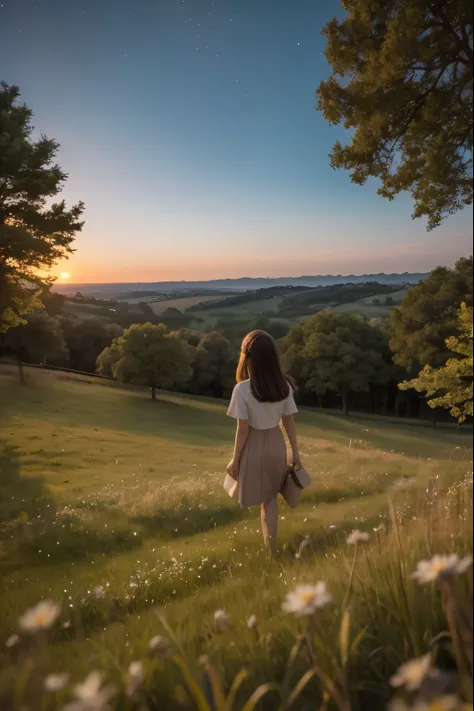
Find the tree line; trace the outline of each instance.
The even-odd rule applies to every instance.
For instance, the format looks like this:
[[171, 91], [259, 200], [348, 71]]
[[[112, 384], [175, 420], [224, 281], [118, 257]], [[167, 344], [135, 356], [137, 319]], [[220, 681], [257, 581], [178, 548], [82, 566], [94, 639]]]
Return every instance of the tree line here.
[[[279, 342], [284, 367], [297, 383], [301, 401], [309, 405], [332, 406], [339, 404], [345, 414], [349, 414], [352, 403], [355, 408], [362, 392], [373, 402], [373, 411], [390, 412], [396, 409], [393, 401], [399, 392], [418, 391], [434, 407], [443, 407], [461, 421], [472, 414], [472, 352], [473, 260], [462, 258], [453, 269], [438, 267], [423, 281], [408, 291], [400, 307], [393, 309], [390, 318], [370, 321], [360, 316], [333, 310], [320, 311], [303, 323], [295, 325]], [[23, 381], [22, 364], [40, 362], [108, 376], [120, 381], [149, 387], [154, 399], [158, 388], [221, 398], [228, 397], [233, 387], [238, 354], [238, 343], [218, 331], [204, 332], [187, 328], [171, 329], [164, 323], [137, 323], [125, 328], [93, 318], [81, 318], [57, 312], [61, 301], [49, 293], [43, 296], [46, 308], [26, 316], [24, 324], [8, 330], [0, 339], [0, 353], [16, 358]]]

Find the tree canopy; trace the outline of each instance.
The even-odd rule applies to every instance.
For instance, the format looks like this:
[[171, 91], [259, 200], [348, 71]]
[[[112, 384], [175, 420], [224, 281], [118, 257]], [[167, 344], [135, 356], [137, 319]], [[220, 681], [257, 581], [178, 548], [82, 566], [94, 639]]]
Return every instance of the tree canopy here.
[[410, 289], [403, 299], [401, 307], [392, 309], [390, 320], [390, 330], [391, 334], [390, 345], [394, 355], [394, 362], [413, 374], [419, 371], [422, 366], [429, 365], [433, 367], [444, 365], [450, 354], [445, 341], [456, 331], [458, 320], [457, 314], [462, 302], [472, 307], [473, 301], [473, 257], [460, 259], [453, 269], [438, 267], [424, 280]]
[[44, 311], [38, 311], [28, 316], [23, 324], [9, 330], [0, 339], [0, 352], [15, 357], [18, 363], [21, 382], [24, 382], [23, 363], [45, 363], [49, 360], [67, 359], [68, 353], [66, 345], [59, 322]]
[[49, 270], [59, 260], [72, 253], [72, 244], [76, 234], [82, 227], [81, 216], [85, 207], [81, 201], [68, 210], [64, 201], [50, 202], [60, 193], [68, 175], [54, 162], [59, 146], [55, 141], [42, 136], [34, 142], [31, 137], [33, 127], [31, 123], [32, 111], [24, 104], [17, 102], [20, 95], [18, 87], [1, 82], [0, 87], [0, 332], [24, 322], [24, 315], [41, 306], [37, 289], [44, 281], [38, 275], [39, 270]]
[[152, 399], [156, 399], [156, 388], [168, 389], [186, 383], [192, 375], [192, 359], [187, 344], [170, 334], [164, 324], [156, 325], [147, 323], [133, 325], [124, 331], [99, 357], [97, 363], [97, 369], [100, 374], [112, 373], [113, 377], [121, 381], [151, 387]]
[[61, 324], [65, 340], [70, 354], [69, 364], [72, 369], [87, 372], [95, 372], [97, 358], [106, 347], [110, 346], [113, 340], [121, 335], [122, 331], [121, 327], [116, 324], [110, 324], [95, 318], [80, 319], [71, 315], [61, 319]]
[[439, 407], [449, 410], [450, 414], [461, 423], [473, 414], [473, 308], [463, 303], [458, 314], [460, 336], [452, 336], [446, 340], [446, 345], [451, 353], [456, 355], [448, 360], [444, 366], [434, 370], [430, 365], [425, 366], [417, 378], [399, 384], [401, 390], [415, 389], [418, 393], [424, 393], [428, 399], [429, 406], [434, 409]]
[[387, 341], [379, 329], [374, 328], [361, 317], [348, 313], [332, 311], [321, 311], [308, 321], [292, 330], [283, 344], [284, 355], [283, 362], [286, 368], [307, 391], [323, 394], [329, 389], [338, 392], [342, 399], [344, 413], [348, 414], [348, 396], [350, 392], [369, 390], [370, 386], [387, 382], [391, 375], [392, 367], [389, 362]]
[[351, 139], [346, 146], [337, 141], [330, 156], [332, 167], [348, 169], [353, 183], [364, 184], [370, 176], [380, 179], [379, 194], [389, 199], [404, 191], [410, 191], [415, 203], [413, 218], [427, 217], [429, 230], [435, 227], [447, 216], [472, 203], [473, 93], [473, 8], [471, 0], [446, 0], [442, 3], [423, 0], [345, 0], [342, 5], [347, 15], [341, 20], [333, 18], [322, 31], [327, 41], [326, 56], [333, 70], [329, 79], [321, 82], [317, 91], [318, 108], [331, 124], [341, 124], [350, 131]]

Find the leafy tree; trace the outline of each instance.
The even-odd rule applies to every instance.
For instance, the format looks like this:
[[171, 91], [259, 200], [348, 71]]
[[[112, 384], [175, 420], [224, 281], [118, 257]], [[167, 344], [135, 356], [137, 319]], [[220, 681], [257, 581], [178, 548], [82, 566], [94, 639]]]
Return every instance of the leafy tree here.
[[121, 357], [121, 352], [116, 339], [112, 344], [104, 349], [97, 358], [96, 365], [96, 372], [100, 375], [113, 378], [114, 376], [114, 367]]
[[51, 292], [51, 288], [48, 284], [39, 294], [39, 299], [49, 315], [55, 317], [59, 316], [63, 313], [64, 305], [66, 298], [65, 296], [59, 293]]
[[192, 380], [195, 392], [199, 394], [206, 394], [221, 397], [231, 390], [235, 382], [236, 356], [236, 350], [224, 336], [214, 331], [204, 334], [196, 349]]
[[192, 373], [190, 352], [183, 342], [171, 335], [163, 324], [158, 325], [146, 324], [133, 324], [98, 357], [98, 372], [104, 372], [109, 366], [114, 377], [123, 382], [151, 387], [152, 398], [156, 399], [156, 388], [169, 389], [175, 386], [182, 385], [190, 379]]
[[67, 211], [64, 201], [49, 203], [61, 190], [67, 176], [54, 161], [59, 145], [54, 141], [42, 136], [36, 141], [32, 140], [31, 110], [24, 104], [18, 103], [19, 89], [1, 81], [0, 86], [0, 332], [25, 322], [24, 316], [41, 306], [38, 297], [38, 289], [42, 288], [42, 283], [38, 275], [38, 270], [49, 270], [61, 259], [72, 253], [72, 245], [75, 235], [81, 230], [83, 222], [79, 221], [85, 207], [81, 201]]
[[425, 365], [436, 367], [443, 365], [451, 354], [446, 346], [446, 339], [455, 332], [457, 325], [457, 313], [462, 302], [466, 302], [469, 307], [473, 304], [473, 258], [460, 259], [453, 270], [439, 266], [423, 281], [411, 288], [404, 297], [401, 306], [391, 310], [390, 322], [391, 336], [390, 345], [394, 355], [394, 361], [409, 372], [416, 373]]
[[69, 362], [72, 369], [87, 372], [95, 372], [97, 359], [106, 347], [110, 346], [113, 340], [121, 335], [122, 329], [117, 324], [109, 324], [94, 318], [77, 318], [68, 316], [60, 320], [66, 342], [70, 355]]
[[447, 216], [472, 203], [472, 158], [473, 136], [472, 102], [473, 90], [473, 9], [470, 0], [446, 0], [442, 3], [423, 0], [388, 0], [384, 1], [351, 0], [342, 4], [347, 14], [341, 21], [334, 17], [322, 31], [327, 41], [326, 56], [333, 69], [332, 75], [320, 84], [317, 92], [319, 109], [331, 124], [341, 124], [352, 133], [349, 146], [336, 142], [330, 157], [332, 167], [349, 169], [353, 183], [364, 184], [371, 175], [380, 180], [379, 194], [389, 199], [404, 191], [410, 191], [415, 202], [414, 218], [427, 216], [429, 229], [436, 227]]
[[24, 324], [11, 329], [2, 336], [0, 343], [0, 351], [16, 358], [18, 364], [20, 381], [23, 385], [25, 381], [23, 363], [45, 363], [49, 360], [67, 359], [68, 353], [59, 322], [44, 311], [38, 311], [28, 316]]
[[195, 348], [198, 346], [204, 334], [200, 331], [186, 328], [182, 328], [174, 333], [175, 337], [187, 343], [191, 346]]
[[342, 399], [344, 415], [349, 413], [348, 397], [351, 392], [360, 391], [368, 391], [372, 385], [385, 384], [391, 377], [391, 365], [387, 356], [388, 347], [382, 332], [369, 325], [362, 317], [347, 313], [331, 311], [322, 311], [305, 323], [292, 330], [283, 345], [284, 353], [283, 364], [302, 386], [306, 390], [322, 395], [329, 390], [337, 391]]
[[473, 308], [463, 303], [458, 314], [460, 336], [452, 336], [446, 340], [446, 347], [457, 356], [449, 358], [444, 366], [434, 370], [430, 365], [425, 366], [417, 378], [402, 383], [398, 386], [402, 390], [414, 389], [418, 392], [423, 393], [429, 398], [428, 405], [433, 409], [440, 407], [449, 410], [450, 414], [461, 423], [473, 414]]

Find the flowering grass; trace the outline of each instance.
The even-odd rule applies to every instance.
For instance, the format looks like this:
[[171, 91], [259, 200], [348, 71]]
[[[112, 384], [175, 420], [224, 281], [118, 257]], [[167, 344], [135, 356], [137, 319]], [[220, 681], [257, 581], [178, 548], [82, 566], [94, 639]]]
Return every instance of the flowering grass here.
[[[174, 709], [201, 708], [192, 690], [195, 683], [211, 709], [219, 709], [214, 674], [221, 680], [225, 698], [244, 667], [248, 674], [235, 686], [231, 710], [242, 709], [257, 688], [262, 690], [254, 708], [274, 711], [331, 708], [335, 705], [310, 663], [305, 616], [281, 609], [286, 599], [300, 589], [302, 599], [290, 597], [295, 611], [305, 606], [319, 614], [324, 637], [318, 637], [320, 671], [330, 679], [338, 679], [342, 651], [348, 660], [345, 683], [352, 708], [385, 709], [391, 692], [389, 681], [402, 663], [425, 657], [438, 634], [437, 656], [450, 669], [456, 657], [442, 635], [448, 628], [442, 597], [433, 585], [421, 585], [411, 576], [420, 562], [437, 554], [467, 556], [472, 553], [472, 460], [468, 433], [342, 419], [307, 412], [300, 415], [304, 461], [314, 480], [296, 511], [281, 507], [279, 558], [270, 561], [262, 549], [258, 511], [241, 512], [222, 490], [223, 473], [232, 449], [232, 426], [219, 402], [166, 395], [153, 404], [143, 392], [40, 372], [28, 373], [28, 385], [21, 389], [8, 369], [0, 370], [0, 613], [0, 707], [51, 710], [82, 702], [79, 694], [100, 693], [113, 708]], [[24, 631], [21, 618], [34, 626], [35, 607], [41, 599], [61, 606], [60, 618], [36, 635]], [[452, 583], [466, 597], [466, 575]], [[42, 607], [38, 619], [46, 620], [49, 612]]]

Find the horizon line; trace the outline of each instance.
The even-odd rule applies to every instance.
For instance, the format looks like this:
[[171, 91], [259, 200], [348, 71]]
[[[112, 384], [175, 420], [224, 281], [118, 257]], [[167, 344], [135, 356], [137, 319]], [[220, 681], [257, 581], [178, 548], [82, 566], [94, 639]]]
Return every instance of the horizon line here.
[[[137, 284], [141, 285], [156, 284], [183, 284], [204, 283], [227, 282], [250, 281], [267, 281], [290, 280], [312, 279], [323, 278], [354, 278], [381, 276], [389, 276], [422, 275], [429, 274], [432, 270], [427, 271], [381, 272], [376, 272], [356, 274], [305, 274], [297, 276], [289, 276], [267, 277], [262, 276], [256, 277], [242, 276], [244, 277], [223, 277], [211, 279], [193, 279], [189, 280], [185, 279], [146, 281], [96, 281], [92, 282], [84, 281], [60, 281], [59, 285], [64, 286], [88, 285], [92, 286], [107, 285], [120, 285]], [[58, 285], [58, 279], [52, 285]]]

